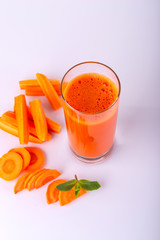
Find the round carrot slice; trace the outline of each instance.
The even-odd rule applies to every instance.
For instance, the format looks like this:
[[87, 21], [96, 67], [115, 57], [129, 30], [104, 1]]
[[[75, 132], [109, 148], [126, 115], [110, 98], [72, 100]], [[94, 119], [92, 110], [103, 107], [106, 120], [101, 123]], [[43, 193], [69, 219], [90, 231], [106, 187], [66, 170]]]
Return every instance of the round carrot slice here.
[[60, 180], [56, 180], [49, 184], [47, 190], [46, 195], [47, 203], [50, 204], [55, 202], [59, 200], [59, 190], [55, 187], [58, 185], [67, 181], [63, 179], [58, 179]]
[[39, 176], [41, 176], [44, 172], [48, 170], [49, 169], [41, 169], [41, 171], [40, 171], [36, 174], [32, 176], [32, 177], [27, 184], [27, 189], [30, 191], [34, 189], [35, 187], [35, 183]]
[[49, 169], [49, 170], [45, 172], [41, 175], [39, 176], [35, 183], [35, 188], [39, 188], [47, 183], [52, 180], [56, 178], [60, 175], [61, 175], [61, 173], [55, 169]]
[[36, 170], [34, 172], [30, 173], [28, 177], [26, 179], [24, 183], [24, 188], [27, 188], [29, 182], [32, 178], [34, 176], [40, 172], [43, 172], [45, 170], [43, 169], [40, 169]]
[[[74, 192], [74, 188], [73, 188], [69, 191], [59, 191], [59, 202], [61, 206], [65, 205], [71, 202], [76, 199], [75, 193]], [[79, 192], [79, 194], [77, 198], [81, 196], [87, 192], [85, 190], [81, 188]]]
[[22, 170], [23, 166], [23, 160], [21, 156], [17, 153], [13, 152], [8, 152], [7, 154], [3, 155], [1, 159], [0, 160], [0, 177], [5, 180], [9, 181], [14, 179], [19, 175]]
[[31, 158], [29, 166], [26, 169], [26, 170], [31, 171], [33, 171], [39, 169], [43, 167], [45, 162], [45, 156], [42, 150], [38, 148], [34, 147], [26, 147], [26, 149], [30, 154]]
[[12, 152], [10, 151], [18, 153], [22, 158], [23, 160], [23, 170], [27, 168], [25, 167], [28, 167], [30, 163], [31, 157], [30, 153], [24, 148], [16, 148], [12, 149], [8, 152]]
[[29, 175], [29, 173], [25, 173], [27, 174], [24, 174], [20, 177], [19, 178], [16, 183], [14, 188], [14, 192], [15, 194], [23, 190], [24, 188], [24, 183], [27, 178]]

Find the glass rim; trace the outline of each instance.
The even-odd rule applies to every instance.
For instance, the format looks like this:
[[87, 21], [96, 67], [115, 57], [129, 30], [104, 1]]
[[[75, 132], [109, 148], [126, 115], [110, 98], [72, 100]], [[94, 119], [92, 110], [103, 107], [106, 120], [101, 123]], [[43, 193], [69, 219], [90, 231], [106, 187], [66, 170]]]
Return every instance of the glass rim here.
[[[67, 105], [69, 107], [74, 111], [76, 111], [78, 113], [86, 115], [95, 115], [103, 113], [107, 111], [113, 107], [116, 103], [118, 100], [120, 96], [121, 90], [121, 84], [119, 78], [113, 69], [106, 65], [102, 63], [94, 61], [85, 61], [87, 62], [82, 62], [78, 64], [75, 65], [68, 70], [64, 75], [61, 82], [61, 95], [64, 101]], [[78, 110], [77, 110], [74, 108], [69, 104], [67, 102], [63, 94], [62, 87], [63, 82], [67, 74], [73, 69], [80, 65], [88, 64], [89, 63], [98, 64], [103, 66], [107, 68], [113, 72], [113, 73], [116, 77], [118, 81], [119, 88], [118, 95], [114, 102], [107, 108], [99, 112], [92, 113], [82, 112]]]

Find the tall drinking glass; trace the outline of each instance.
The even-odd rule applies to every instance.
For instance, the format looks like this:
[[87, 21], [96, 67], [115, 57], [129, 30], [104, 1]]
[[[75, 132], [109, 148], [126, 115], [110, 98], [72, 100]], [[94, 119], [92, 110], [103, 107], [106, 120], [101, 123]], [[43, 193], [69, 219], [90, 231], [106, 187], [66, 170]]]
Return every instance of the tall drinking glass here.
[[[71, 149], [77, 158], [83, 162], [92, 163], [98, 162], [103, 160], [109, 153], [113, 145], [115, 133], [117, 117], [119, 101], [120, 92], [121, 88], [120, 82], [115, 72], [109, 67], [101, 63], [95, 62], [84, 62], [76, 65], [67, 71], [62, 80], [61, 85], [61, 91], [63, 102], [63, 106], [66, 124], [67, 131], [69, 142]], [[117, 89], [118, 93], [116, 100], [108, 108], [96, 113], [88, 113], [79, 111], [75, 109], [67, 103], [65, 95], [65, 91], [69, 83], [76, 77], [82, 74], [86, 74], [87, 73], [94, 73], [103, 75], [110, 79], [115, 85]]]

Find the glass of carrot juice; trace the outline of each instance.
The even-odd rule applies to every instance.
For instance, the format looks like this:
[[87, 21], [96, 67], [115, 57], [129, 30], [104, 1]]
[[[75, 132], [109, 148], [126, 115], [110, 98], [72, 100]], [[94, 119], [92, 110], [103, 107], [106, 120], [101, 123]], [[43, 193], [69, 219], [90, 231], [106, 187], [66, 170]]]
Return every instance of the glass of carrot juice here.
[[63, 106], [69, 142], [71, 149], [77, 158], [83, 162], [92, 163], [98, 162], [104, 160], [109, 153], [113, 145], [115, 133], [118, 109], [121, 86], [119, 79], [115, 72], [109, 67], [101, 63], [95, 62], [84, 62], [76, 65], [67, 71], [62, 80], [61, 85], [61, 91], [63, 102]]

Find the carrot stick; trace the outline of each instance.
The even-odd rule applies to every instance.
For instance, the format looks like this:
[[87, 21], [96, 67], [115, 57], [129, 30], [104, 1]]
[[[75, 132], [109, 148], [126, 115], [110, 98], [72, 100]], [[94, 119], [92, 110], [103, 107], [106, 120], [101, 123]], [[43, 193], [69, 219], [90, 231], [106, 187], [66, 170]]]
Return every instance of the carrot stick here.
[[[25, 94], [28, 96], [44, 96], [44, 95], [43, 91], [42, 91], [40, 86], [26, 86], [25, 89]], [[60, 87], [58, 88], [54, 87], [54, 88], [58, 95], [61, 95]]]
[[[40, 87], [38, 82], [37, 79], [32, 79], [28, 80], [25, 80], [19, 81], [20, 88], [22, 89], [26, 89], [28, 87]], [[48, 79], [56, 91], [60, 92], [60, 80], [58, 79]]]
[[15, 98], [15, 110], [17, 123], [18, 129], [18, 133], [20, 144], [27, 144], [29, 140], [29, 132], [28, 119], [28, 115], [26, 103], [25, 95], [20, 95], [16, 97]]
[[32, 114], [35, 126], [38, 138], [43, 141], [45, 141], [47, 137], [48, 131], [48, 129], [45, 115], [43, 107], [41, 102], [40, 99], [36, 99], [32, 101], [28, 104], [30, 104], [31, 114]]
[[[2, 113], [2, 118], [1, 116], [2, 120], [3, 120], [7, 122], [12, 124], [17, 127], [17, 124], [16, 117], [15, 113], [11, 111], [9, 111], [5, 112], [3, 115]], [[37, 135], [34, 123], [32, 120], [28, 120], [29, 128], [29, 133], [35, 136], [36, 138], [37, 136]], [[50, 134], [48, 131], [46, 140], [48, 141], [50, 140], [52, 136], [51, 133]]]
[[21, 156], [17, 153], [13, 152], [9, 152], [2, 156], [2, 158], [0, 160], [0, 177], [5, 180], [9, 181], [14, 179], [19, 175], [22, 170], [23, 166], [23, 160]]
[[[51, 119], [47, 117], [46, 118], [46, 119], [48, 127], [49, 130], [54, 132], [59, 133], [61, 129], [61, 125]], [[33, 119], [30, 108], [28, 107], [27, 106], [29, 119], [33, 120]]]
[[[15, 126], [11, 123], [9, 123], [1, 118], [0, 119], [0, 129], [4, 131], [17, 137], [19, 136], [18, 133], [18, 127]], [[29, 137], [29, 141], [35, 143], [41, 143], [43, 142], [36, 137], [30, 134]]]
[[58, 95], [50, 82], [43, 74], [38, 73], [36, 74], [37, 80], [43, 92], [50, 103], [53, 109], [54, 110], [55, 110], [59, 109], [62, 105], [61, 101]]

